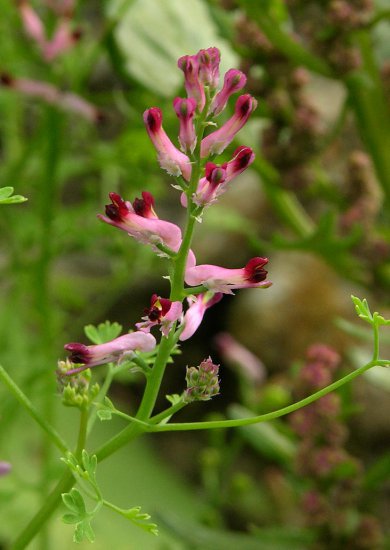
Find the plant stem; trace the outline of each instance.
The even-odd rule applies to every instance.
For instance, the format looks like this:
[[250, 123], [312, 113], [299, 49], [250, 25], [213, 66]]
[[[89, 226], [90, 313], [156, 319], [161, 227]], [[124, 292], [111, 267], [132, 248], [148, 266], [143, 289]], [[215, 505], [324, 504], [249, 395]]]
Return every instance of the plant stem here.
[[378, 365], [377, 361], [373, 360], [337, 381], [309, 396], [293, 404], [275, 411], [254, 417], [241, 419], [203, 422], [192, 422], [186, 423], [168, 424], [152, 426], [149, 429], [150, 432], [180, 431], [189, 430], [214, 429], [238, 427], [272, 420], [291, 413], [317, 400], [359, 376], [374, 366]]
[[0, 378], [8, 388], [13, 395], [22, 406], [38, 424], [42, 428], [53, 443], [63, 453], [69, 452], [68, 446], [57, 432], [35, 408], [29, 399], [12, 379], [0, 364]]
[[[46, 498], [42, 506], [12, 545], [9, 550], [22, 550], [27, 547], [32, 540], [40, 531], [60, 504], [62, 494], [69, 491], [74, 484], [75, 480], [70, 470], [67, 468], [60, 479], [58, 483], [52, 491]], [[87, 429], [88, 413], [87, 409], [81, 409], [78, 439], [75, 453], [75, 457], [79, 460], [85, 445]]]

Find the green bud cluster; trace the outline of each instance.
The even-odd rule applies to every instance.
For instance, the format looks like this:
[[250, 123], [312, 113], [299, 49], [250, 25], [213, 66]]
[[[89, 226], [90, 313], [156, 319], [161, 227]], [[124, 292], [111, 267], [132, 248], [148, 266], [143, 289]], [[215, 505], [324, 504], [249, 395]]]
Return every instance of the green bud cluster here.
[[65, 406], [81, 408], [80, 409], [88, 407], [95, 398], [100, 390], [100, 386], [96, 383], [91, 386], [91, 373], [90, 368], [71, 376], [67, 375], [68, 370], [74, 369], [75, 365], [68, 360], [58, 362], [57, 377], [60, 393], [62, 393], [62, 401]]
[[211, 399], [211, 398], [219, 393], [219, 380], [218, 375], [219, 369], [219, 365], [213, 364], [211, 358], [209, 358], [201, 363], [199, 367], [187, 367], [186, 376], [187, 388], [184, 393], [184, 402], [189, 403], [195, 401], [206, 401]]

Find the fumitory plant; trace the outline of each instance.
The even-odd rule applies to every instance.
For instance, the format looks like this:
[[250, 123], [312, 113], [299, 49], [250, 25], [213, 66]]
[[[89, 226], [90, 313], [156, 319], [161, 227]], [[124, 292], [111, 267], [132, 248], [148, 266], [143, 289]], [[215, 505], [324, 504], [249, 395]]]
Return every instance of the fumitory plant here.
[[[157, 526], [137, 505], [125, 510], [106, 499], [98, 483], [97, 470], [99, 463], [142, 434], [170, 431], [211, 429], [241, 426], [267, 421], [287, 414], [317, 400], [375, 366], [388, 366], [390, 362], [379, 357], [379, 327], [390, 323], [377, 313], [371, 314], [367, 302], [353, 298], [359, 316], [371, 325], [374, 337], [374, 350], [371, 360], [360, 368], [293, 404], [265, 414], [240, 419], [182, 423], [171, 421], [176, 412], [196, 401], [207, 401], [220, 393], [220, 370], [211, 357], [205, 357], [198, 366], [187, 366], [182, 394], [167, 395], [169, 405], [159, 413], [155, 408], [167, 365], [175, 361], [181, 343], [191, 338], [200, 325], [207, 310], [238, 289], [254, 288], [267, 289], [272, 284], [267, 275], [268, 258], [260, 256], [249, 258], [245, 265], [234, 268], [198, 263], [191, 246], [196, 225], [238, 176], [254, 162], [255, 155], [252, 149], [244, 145], [234, 148], [227, 162], [219, 162], [218, 157], [230, 146], [257, 106], [257, 100], [249, 94], [239, 95], [235, 102], [233, 115], [224, 118], [226, 107], [232, 96], [242, 90], [246, 83], [246, 77], [240, 70], [230, 69], [224, 76], [222, 86], [219, 85], [220, 51], [213, 47], [179, 58], [178, 67], [183, 73], [187, 98], [174, 98], [173, 107], [179, 121], [178, 148], [163, 129], [163, 112], [157, 107], [148, 108], [143, 115], [146, 130], [155, 149], [160, 167], [173, 177], [176, 198], [186, 210], [185, 228], [159, 217], [152, 194], [145, 189], [141, 198], [122, 197], [114, 191], [109, 194], [110, 201], [98, 218], [152, 249], [167, 264], [169, 289], [164, 296], [153, 294], [144, 315], [130, 332], [120, 335], [121, 326], [107, 322], [96, 327], [88, 326], [85, 332], [91, 344], [74, 342], [64, 345], [69, 357], [59, 361], [56, 373], [64, 405], [80, 409], [80, 424], [76, 449], [72, 452], [65, 441], [33, 405], [1, 367], [0, 378], [46, 433], [61, 452], [65, 468], [60, 479], [40, 509], [16, 539], [12, 549], [25, 548], [62, 502], [66, 508], [63, 522], [75, 525], [74, 541], [94, 540], [93, 519], [102, 507], [107, 507], [152, 534], [157, 534]], [[112, 381], [119, 373], [129, 370], [141, 372], [146, 381], [141, 403], [135, 415], [131, 416], [118, 409], [107, 396]], [[107, 422], [115, 415], [127, 420], [128, 425], [96, 450], [87, 450], [87, 438], [97, 418]], [[39, 42], [44, 56], [49, 57], [54, 46], [41, 37]], [[93, 380], [98, 365], [106, 365], [104, 379], [99, 384]]]

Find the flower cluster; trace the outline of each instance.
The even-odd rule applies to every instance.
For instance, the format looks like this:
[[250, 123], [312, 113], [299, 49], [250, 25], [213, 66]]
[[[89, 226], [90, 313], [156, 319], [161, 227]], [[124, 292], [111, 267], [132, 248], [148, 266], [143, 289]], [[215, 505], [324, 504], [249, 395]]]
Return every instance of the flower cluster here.
[[211, 399], [211, 398], [219, 393], [219, 380], [218, 375], [219, 369], [219, 365], [214, 365], [210, 357], [208, 359], [203, 361], [198, 367], [187, 367], [186, 377], [187, 387], [186, 391], [184, 393], [184, 401], [188, 403], [194, 401], [206, 401]]
[[[138, 352], [149, 352], [158, 345], [150, 330], [158, 326], [166, 339], [175, 332], [175, 342], [188, 340], [199, 327], [206, 311], [222, 299], [224, 294], [233, 294], [233, 290], [245, 288], [266, 288], [271, 285], [265, 269], [268, 259], [264, 257], [255, 257], [249, 260], [244, 267], [233, 269], [207, 264], [197, 264], [196, 257], [190, 247], [194, 223], [199, 221], [204, 209], [214, 203], [226, 190], [229, 183], [251, 165], [255, 157], [251, 148], [243, 145], [236, 148], [230, 160], [219, 165], [213, 159], [227, 148], [247, 121], [257, 105], [256, 99], [248, 94], [239, 95], [233, 113], [219, 128], [215, 120], [225, 108], [231, 96], [242, 89], [246, 83], [246, 76], [239, 70], [231, 69], [225, 74], [222, 87], [218, 90], [220, 54], [218, 48], [209, 48], [194, 55], [183, 56], [178, 61], [178, 66], [183, 72], [187, 98], [174, 98], [173, 108], [179, 120], [178, 147], [174, 144], [164, 130], [162, 110], [157, 107], [148, 108], [143, 115], [146, 130], [155, 148], [160, 166], [177, 179], [174, 186], [182, 191], [180, 203], [186, 208], [191, 221], [184, 234], [176, 224], [158, 217], [153, 196], [147, 191], [131, 202], [114, 193], [109, 194], [111, 203], [105, 206], [105, 215], [98, 214], [100, 220], [123, 231], [141, 243], [149, 245], [157, 255], [165, 257], [173, 263], [170, 298], [153, 294], [150, 304], [140, 322], [136, 323], [136, 331], [103, 344], [88, 346], [78, 343], [66, 344], [65, 349], [70, 352], [70, 361], [75, 367], [67, 370], [68, 375], [77, 374], [88, 368], [109, 362], [117, 362]], [[208, 399], [218, 392], [218, 368], [208, 359], [197, 368], [187, 369], [187, 400]]]
[[[318, 542], [335, 547], [379, 548], [383, 542], [379, 523], [373, 516], [361, 514], [359, 510], [359, 500], [361, 485], [363, 464], [350, 454], [345, 445], [348, 433], [342, 413], [342, 404], [339, 394], [332, 393], [324, 396], [314, 403], [294, 412], [289, 418], [291, 426], [299, 438], [298, 451], [295, 469], [305, 479], [307, 488], [303, 494], [301, 504], [308, 526], [318, 529]], [[299, 372], [296, 395], [301, 396], [327, 386], [332, 382], [340, 363], [340, 358], [336, 351], [324, 345], [317, 344], [309, 348], [306, 362]], [[353, 526], [348, 523], [352, 514], [355, 518]], [[367, 540], [367, 544], [362, 542], [363, 533]]]

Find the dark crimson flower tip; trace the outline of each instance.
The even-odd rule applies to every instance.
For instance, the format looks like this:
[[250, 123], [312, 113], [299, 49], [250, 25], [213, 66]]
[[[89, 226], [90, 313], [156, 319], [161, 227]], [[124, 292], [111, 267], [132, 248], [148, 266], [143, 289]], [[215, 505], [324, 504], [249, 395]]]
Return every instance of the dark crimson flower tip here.
[[119, 221], [125, 217], [128, 212], [128, 208], [125, 202], [119, 194], [112, 192], [108, 194], [112, 202], [113, 203], [105, 206], [105, 211], [107, 216], [114, 221]]
[[246, 265], [244, 269], [245, 273], [245, 279], [252, 283], [257, 283], [261, 282], [265, 280], [267, 276], [267, 271], [262, 267], [268, 263], [268, 258], [259, 257], [255, 257], [250, 260]]
[[64, 350], [65, 349], [70, 352], [70, 359], [73, 363], [82, 364], [87, 364], [90, 359], [90, 353], [88, 349], [84, 344], [76, 343], [69, 343], [64, 346]]
[[149, 109], [144, 113], [144, 121], [150, 131], [150, 132], [154, 133], [160, 130], [162, 123], [162, 114], [161, 110], [157, 107], [153, 107]]
[[133, 203], [133, 207], [136, 214], [146, 218], [152, 212], [154, 205], [154, 199], [151, 193], [143, 191], [142, 194], [142, 199], [136, 198]]

